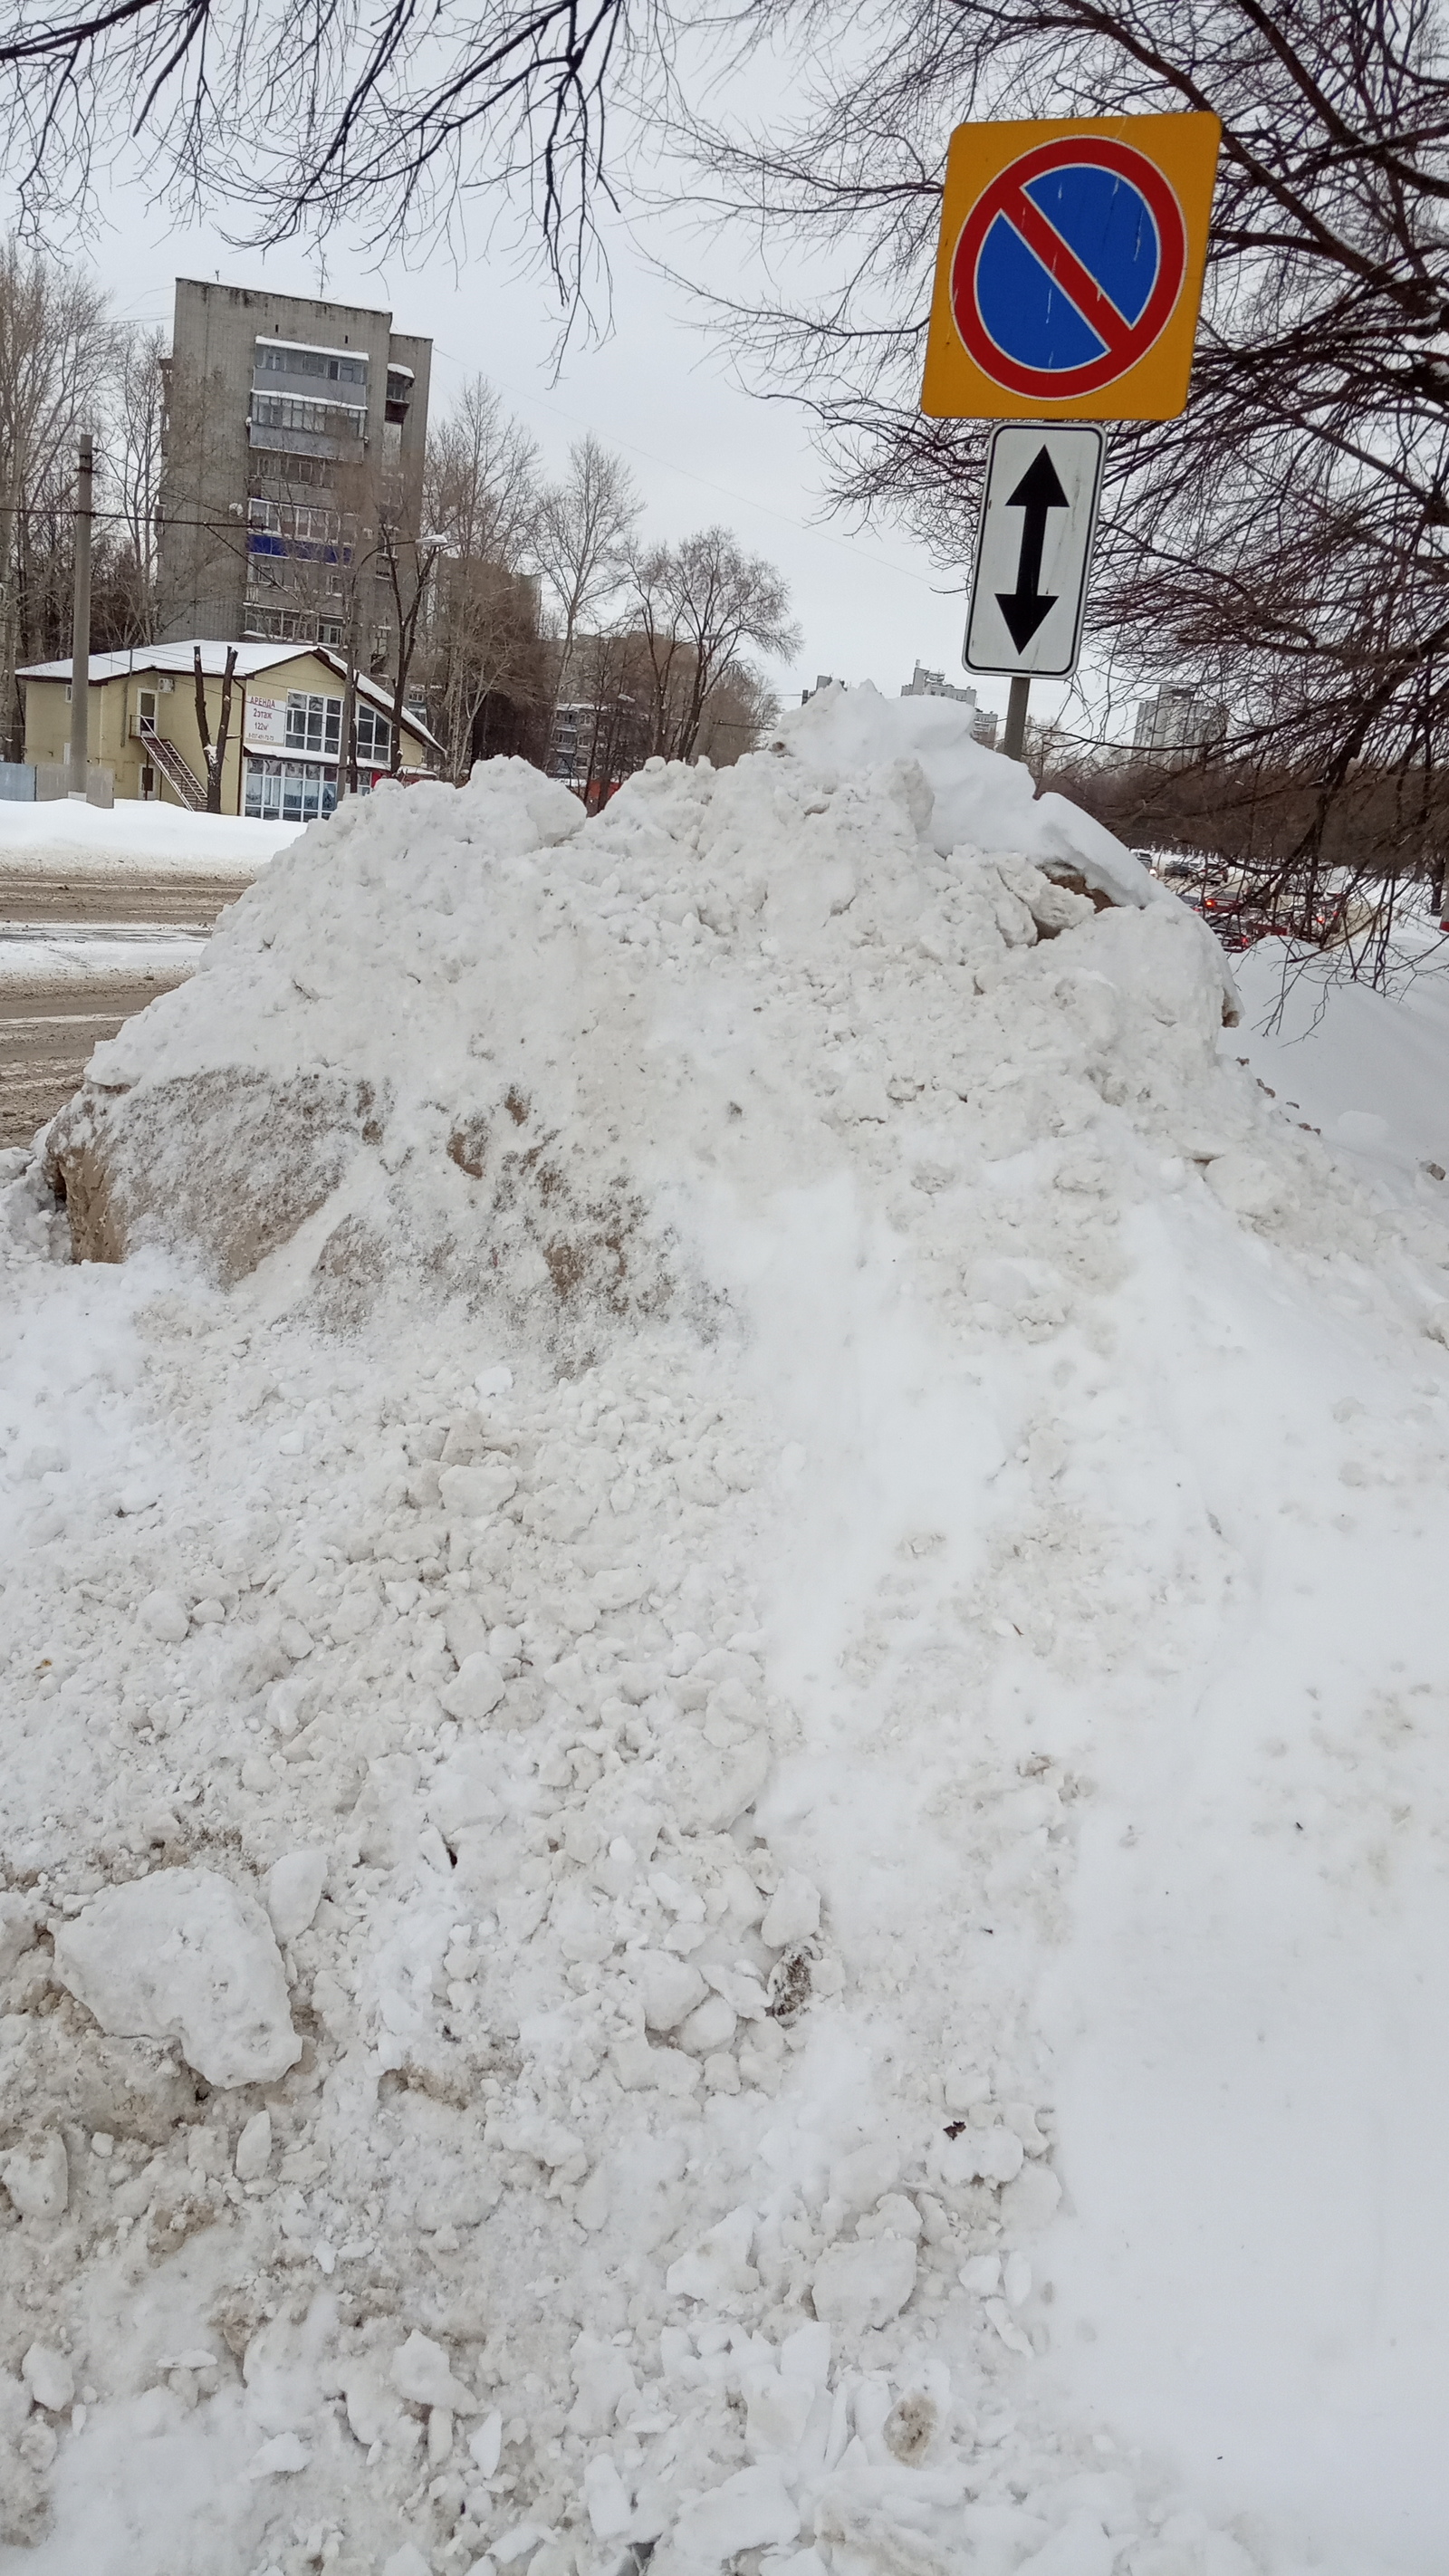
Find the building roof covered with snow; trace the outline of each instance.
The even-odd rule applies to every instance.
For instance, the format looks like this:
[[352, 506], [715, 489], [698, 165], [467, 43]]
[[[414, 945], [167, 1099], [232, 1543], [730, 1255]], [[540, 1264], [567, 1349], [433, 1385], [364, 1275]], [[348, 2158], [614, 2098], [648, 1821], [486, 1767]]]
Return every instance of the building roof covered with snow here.
[[[201, 639], [90, 655], [90, 763], [111, 772], [116, 797], [167, 800], [199, 811], [207, 802], [208, 749], [196, 715], [195, 664], [200, 655], [211, 757], [220, 759], [222, 811], [263, 820], [307, 821], [335, 804], [349, 668], [343, 655], [323, 646]], [[26, 760], [39, 766], [59, 764], [68, 758], [72, 662], [69, 657], [25, 667], [18, 674], [26, 693]], [[360, 792], [393, 773], [394, 704], [389, 683], [354, 672], [354, 748]], [[400, 774], [408, 780], [437, 772], [442, 748], [415, 709], [407, 708], [402, 718]], [[222, 704], [228, 658], [232, 654], [233, 688], [223, 744]]]

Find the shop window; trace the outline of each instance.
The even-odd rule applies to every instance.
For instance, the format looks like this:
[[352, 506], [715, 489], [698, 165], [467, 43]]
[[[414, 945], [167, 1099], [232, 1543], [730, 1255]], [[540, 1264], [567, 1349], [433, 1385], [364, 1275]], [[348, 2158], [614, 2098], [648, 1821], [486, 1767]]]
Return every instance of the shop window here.
[[254, 819], [306, 822], [333, 811], [336, 800], [336, 771], [322, 764], [255, 755], [248, 758], [245, 801], [246, 814]]

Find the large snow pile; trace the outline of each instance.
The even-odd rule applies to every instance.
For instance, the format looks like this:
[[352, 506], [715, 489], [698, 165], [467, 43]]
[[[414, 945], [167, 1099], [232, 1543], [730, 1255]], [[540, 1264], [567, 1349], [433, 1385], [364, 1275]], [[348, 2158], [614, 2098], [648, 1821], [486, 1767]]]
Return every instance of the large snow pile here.
[[[51, 1165], [68, 1193], [78, 1257], [115, 1257], [141, 1240], [195, 1244], [226, 1282], [254, 1269], [311, 1219], [304, 1257], [340, 1312], [356, 1315], [388, 1277], [419, 1270], [522, 1323], [544, 1307], [587, 1340], [600, 1317], [721, 1292], [690, 1229], [675, 1239], [678, 1194], [747, 1173], [754, 1191], [820, 1176], [821, 1126], [890, 1126], [895, 1105], [957, 1098], [997, 1067], [1016, 1007], [1011, 959], [1074, 926], [1070, 965], [1040, 977], [1039, 1067], [1088, 1080], [1110, 1055], [1118, 1087], [1201, 1086], [1225, 997], [1216, 951], [1169, 899], [1142, 921], [1094, 917], [1097, 902], [1141, 906], [1157, 889], [1110, 837], [1054, 798], [1034, 806], [1025, 774], [969, 742], [955, 710], [906, 726], [872, 691], [862, 706], [837, 689], [764, 755], [723, 774], [656, 763], [588, 830], [571, 794], [519, 761], [489, 764], [464, 796], [438, 784], [351, 805], [276, 863], [267, 884], [220, 926], [189, 1001], [136, 1019], [94, 1058], [83, 1096], [52, 1137]], [[1180, 1025], [1177, 1049], [1147, 1055], [1102, 978]], [[832, 1028], [832, 974], [850, 971], [855, 1028]], [[960, 978], [1001, 997], [962, 1028]]]
[[[1103, 834], [969, 741], [958, 710], [831, 694], [735, 771], [648, 770], [597, 821], [517, 765], [376, 800], [305, 836], [223, 922], [194, 979], [103, 1046], [48, 1152], [69, 1204], [55, 1215], [37, 1166], [13, 1183], [4, 1320], [5, 1786], [0, 1852], [0, 2563], [42, 2576], [302, 2576], [638, 2576], [1238, 2576], [1438, 2570], [1443, 2557], [1445, 2003], [1442, 1580], [1449, 1240], [1430, 1205], [1383, 1206], [1236, 1063], [1216, 945]], [[62, 1267], [70, 1235], [125, 1262]]]

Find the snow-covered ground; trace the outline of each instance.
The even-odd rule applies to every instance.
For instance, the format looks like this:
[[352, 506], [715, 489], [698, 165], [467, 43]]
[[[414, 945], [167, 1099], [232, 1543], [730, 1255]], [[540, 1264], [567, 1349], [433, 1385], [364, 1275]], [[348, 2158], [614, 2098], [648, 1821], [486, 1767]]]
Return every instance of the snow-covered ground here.
[[229, 878], [264, 867], [277, 852], [298, 836], [302, 827], [229, 816], [192, 815], [180, 807], [157, 802], [121, 801], [108, 810], [65, 799], [28, 802], [0, 801], [0, 875], [42, 875], [61, 869], [73, 873], [142, 870], [155, 874], [220, 875]]
[[1399, 1196], [1406, 1190], [1433, 1199], [1438, 1186], [1429, 1164], [1449, 1170], [1449, 943], [1427, 924], [1413, 946], [1401, 935], [1400, 969], [1392, 998], [1341, 975], [1339, 961], [1286, 953], [1280, 942], [1265, 943], [1235, 964], [1245, 1015], [1228, 1051], [1247, 1059], [1256, 1075], [1274, 1088], [1288, 1114], [1312, 1120], [1330, 1145]]
[[177, 979], [191, 969], [206, 943], [197, 933], [155, 925], [89, 923], [59, 930], [46, 926], [16, 924], [0, 926], [0, 989], [85, 988], [97, 981], [130, 984], [155, 973]]
[[[1211, 936], [1092, 825], [970, 741], [953, 707], [832, 692], [734, 772], [647, 771], [595, 822], [515, 763], [319, 826], [225, 918], [193, 978], [102, 1047], [61, 1153], [129, 1215], [130, 1259], [75, 1267], [34, 1173], [12, 1180], [0, 1322], [5, 1776], [0, 1846], [0, 2464], [6, 2576], [301, 2576], [638, 2576], [1440, 2576], [1449, 2230], [1444, 2214], [1448, 1650], [1436, 1605], [1449, 1525], [1449, 1241], [1428, 1159], [1445, 1059], [1427, 992], [1391, 1084], [1374, 1069], [1400, 1021], [1340, 1005], [1297, 1047], [1236, 1025]], [[312, 1152], [321, 1178], [268, 1237], [263, 1218]], [[1116, 890], [1119, 910], [1045, 880], [1043, 862]]]

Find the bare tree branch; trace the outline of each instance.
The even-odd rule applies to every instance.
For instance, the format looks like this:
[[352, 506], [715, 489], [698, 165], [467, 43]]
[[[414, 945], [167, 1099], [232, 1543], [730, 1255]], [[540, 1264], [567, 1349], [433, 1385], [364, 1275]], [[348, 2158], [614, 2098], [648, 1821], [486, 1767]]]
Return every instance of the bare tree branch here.
[[0, 104], [25, 223], [37, 234], [74, 218], [97, 163], [129, 144], [160, 193], [186, 204], [220, 200], [239, 212], [260, 244], [350, 220], [376, 245], [448, 220], [460, 196], [528, 210], [564, 298], [580, 294], [594, 247], [595, 201], [611, 192], [605, 152], [610, 120], [667, 91], [676, 27], [667, 0], [438, 0], [297, 0], [243, 10], [238, 0], [117, 0], [117, 5], [46, 9], [11, 0], [0, 11]]

